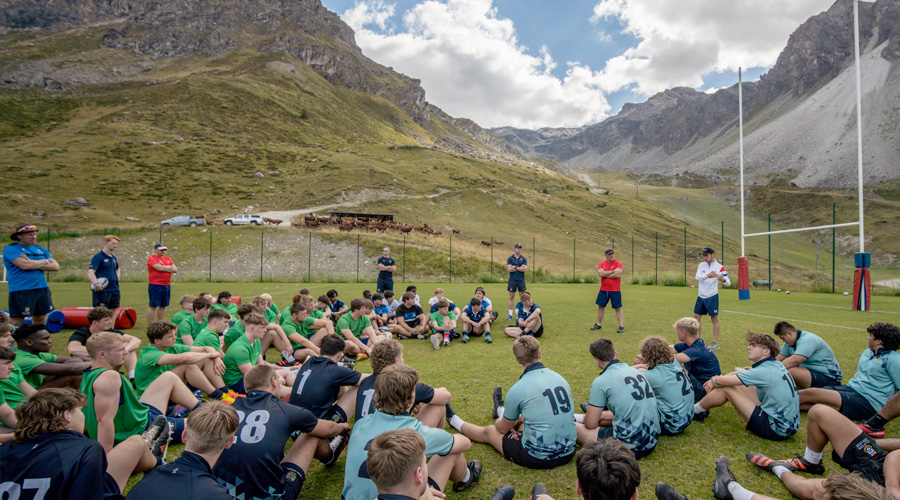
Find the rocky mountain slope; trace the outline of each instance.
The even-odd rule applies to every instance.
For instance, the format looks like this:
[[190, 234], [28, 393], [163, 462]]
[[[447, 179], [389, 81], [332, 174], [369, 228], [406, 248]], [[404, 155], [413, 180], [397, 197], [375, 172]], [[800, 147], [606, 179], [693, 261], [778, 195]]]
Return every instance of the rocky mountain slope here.
[[[757, 82], [743, 84], [745, 132], [745, 170], [756, 183], [777, 178], [786, 179], [800, 186], [853, 187], [856, 183], [856, 109], [851, 0], [839, 0], [827, 11], [808, 20], [793, 33], [773, 68]], [[735, 181], [738, 161], [738, 90], [736, 85], [709, 95], [686, 88], [669, 89], [640, 104], [626, 104], [618, 115], [583, 129], [530, 131], [507, 128], [491, 129], [525, 154], [550, 159], [578, 168], [619, 170], [670, 176], [692, 172], [717, 180]], [[874, 3], [859, 2], [863, 93], [864, 167], [868, 183], [900, 178], [896, 162], [900, 147], [900, 1], [880, 0]]]

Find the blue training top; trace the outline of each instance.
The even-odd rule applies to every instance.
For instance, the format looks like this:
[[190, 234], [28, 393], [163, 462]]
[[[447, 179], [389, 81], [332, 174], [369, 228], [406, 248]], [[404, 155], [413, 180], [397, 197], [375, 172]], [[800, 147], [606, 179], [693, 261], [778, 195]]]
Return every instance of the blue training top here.
[[589, 405], [601, 408], [606, 406], [613, 414], [613, 435], [634, 451], [649, 451], [655, 448], [660, 434], [659, 413], [654, 392], [647, 380], [641, 372], [617, 360], [613, 360], [594, 380], [590, 390]]
[[757, 395], [762, 409], [768, 416], [772, 430], [782, 436], [791, 436], [798, 430], [800, 421], [799, 397], [797, 388], [792, 377], [783, 364], [772, 357], [768, 357], [753, 364], [751, 369], [736, 374], [744, 386], [755, 386]]
[[515, 421], [521, 415], [525, 421], [521, 442], [527, 453], [536, 459], [551, 460], [567, 456], [574, 452], [576, 441], [576, 429], [574, 423], [574, 400], [569, 384], [562, 376], [547, 368], [540, 361], [527, 366], [520, 378], [509, 390], [506, 396], [504, 410], [504, 418]]
[[25, 254], [29, 260], [39, 260], [52, 258], [49, 252], [44, 247], [37, 245], [24, 246], [16, 242], [6, 246], [3, 251], [3, 262], [7, 270], [8, 278], [8, 291], [13, 292], [36, 289], [49, 288], [45, 278], [44, 272], [39, 270], [24, 270], [11, 262]]
[[797, 330], [797, 338], [793, 347], [785, 342], [781, 347], [780, 354], [786, 357], [796, 354], [808, 358], [798, 365], [812, 371], [822, 373], [839, 382], [842, 380], [842, 372], [839, 364], [830, 346], [822, 339], [811, 332], [805, 331]]
[[[507, 265], [511, 265], [517, 267], [527, 264], [527, 260], [524, 255], [520, 255], [517, 259], [513, 253], [507, 260]], [[524, 272], [520, 271], [515, 271], [510, 273], [509, 277], [509, 281], [525, 280]]]
[[716, 356], [702, 338], [697, 338], [691, 346], [683, 342], [674, 345], [674, 348], [677, 353], [683, 353], [689, 357], [691, 361], [683, 364], [689, 373], [695, 377], [702, 384], [714, 376], [721, 375], [720, 365]]
[[110, 281], [103, 291], [115, 291], [119, 290], [119, 280], [116, 272], [119, 266], [115, 255], [108, 255], [100, 250], [92, 259], [89, 265], [89, 269], [94, 269], [97, 278], [105, 277]]
[[900, 391], [900, 356], [897, 352], [880, 348], [876, 354], [870, 348], [863, 351], [858, 362], [856, 375], [849, 381], [847, 385], [862, 395], [876, 411], [880, 410], [893, 395]]
[[693, 416], [694, 395], [692, 385], [679, 362], [673, 360], [671, 363], [658, 365], [642, 373], [650, 385], [656, 397], [661, 427], [672, 434], [676, 434], [684, 430], [691, 423]]

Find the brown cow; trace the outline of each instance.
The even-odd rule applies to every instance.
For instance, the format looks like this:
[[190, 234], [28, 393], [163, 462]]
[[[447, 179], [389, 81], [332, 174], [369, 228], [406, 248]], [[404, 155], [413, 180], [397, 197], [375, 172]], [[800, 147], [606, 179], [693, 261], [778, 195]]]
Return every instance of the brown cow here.
[[494, 244], [496, 244], [497, 246], [501, 246], [505, 243], [504, 242], [496, 240], [494, 240]]
[[490, 247], [491, 245], [492, 247], [492, 243], [489, 241], [482, 240], [481, 243], [481, 245]]
[[437, 236], [442, 235], [442, 233], [443, 232], [439, 231], [436, 230], [432, 233]]
[[307, 227], [311, 228], [319, 226], [319, 221], [315, 218], [310, 218], [312, 219], [306, 218], [308, 219], [304, 219], [304, 221]]
[[460, 235], [461, 233], [461, 231], [460, 230], [452, 229], [452, 234], [455, 235]]
[[353, 227], [353, 225], [351, 224], [341, 224], [339, 228], [340, 231], [352, 231]]
[[209, 220], [208, 223], [209, 226], [224, 226], [224, 221]]
[[291, 221], [291, 226], [294, 227], [302, 227], [304, 223], [296, 221]]
[[399, 229], [403, 233], [410, 233], [413, 229], [413, 227], [411, 226], [405, 225]]

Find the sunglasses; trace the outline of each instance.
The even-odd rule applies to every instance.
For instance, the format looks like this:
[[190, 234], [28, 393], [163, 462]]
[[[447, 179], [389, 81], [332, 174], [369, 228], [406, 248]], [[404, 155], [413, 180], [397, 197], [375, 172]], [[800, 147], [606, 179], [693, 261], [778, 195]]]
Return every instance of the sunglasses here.
[[38, 230], [37, 226], [31, 225], [27, 225], [29, 226], [23, 226], [17, 230], [17, 233], [27, 232], [38, 231]]

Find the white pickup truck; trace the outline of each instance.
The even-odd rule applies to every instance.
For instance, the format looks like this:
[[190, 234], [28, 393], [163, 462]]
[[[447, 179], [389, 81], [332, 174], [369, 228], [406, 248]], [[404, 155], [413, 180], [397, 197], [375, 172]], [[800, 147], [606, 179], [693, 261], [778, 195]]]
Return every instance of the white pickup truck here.
[[224, 219], [224, 223], [226, 226], [239, 225], [262, 225], [264, 222], [262, 216], [254, 214], [242, 214], [238, 215]]

